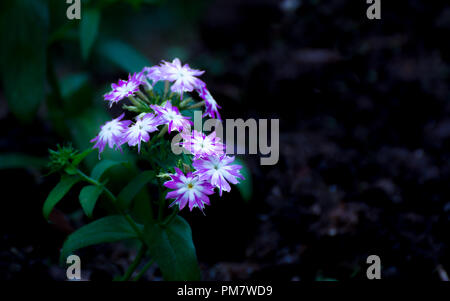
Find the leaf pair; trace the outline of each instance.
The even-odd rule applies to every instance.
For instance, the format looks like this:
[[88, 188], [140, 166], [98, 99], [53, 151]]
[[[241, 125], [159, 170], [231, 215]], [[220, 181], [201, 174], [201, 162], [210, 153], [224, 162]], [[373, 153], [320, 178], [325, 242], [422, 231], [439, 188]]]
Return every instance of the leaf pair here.
[[[43, 212], [44, 217], [48, 220], [50, 214], [53, 209], [69, 191], [75, 184], [82, 180], [80, 176], [76, 174], [77, 166], [86, 156], [92, 150], [89, 150], [77, 155], [72, 163], [71, 168], [66, 168], [67, 174], [63, 174], [60, 181], [52, 190], [44, 203]], [[79, 198], [82, 207], [87, 216], [91, 217], [97, 200], [103, 190], [103, 184], [99, 185], [90, 185], [83, 188], [80, 193]], [[94, 167], [91, 174], [91, 178], [97, 181], [99, 181], [104, 173], [111, 167], [124, 163], [124, 161], [103, 160]]]
[[[161, 270], [165, 280], [200, 280], [200, 272], [197, 260], [195, 248], [192, 239], [192, 233], [189, 224], [182, 218], [178, 216], [169, 224], [165, 226], [155, 224], [144, 228], [145, 242], [149, 250], [151, 256], [155, 259]], [[60, 259], [61, 264], [64, 264], [67, 257], [77, 250], [89, 246], [102, 243], [114, 242], [129, 239], [138, 239], [137, 234], [122, 216], [108, 216], [93, 222], [82, 227], [70, 235], [64, 243]]]

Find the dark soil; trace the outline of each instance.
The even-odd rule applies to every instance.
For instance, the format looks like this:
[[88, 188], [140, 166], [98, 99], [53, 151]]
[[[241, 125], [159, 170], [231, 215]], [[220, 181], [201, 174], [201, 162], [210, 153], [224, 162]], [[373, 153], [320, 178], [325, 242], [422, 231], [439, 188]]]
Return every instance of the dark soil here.
[[[381, 257], [382, 278], [442, 280], [450, 269], [449, 231], [450, 227], [450, 106], [449, 98], [450, 42], [450, 7], [443, 2], [405, 1], [382, 1], [382, 21], [368, 21], [365, 1], [323, 1], [303, 0], [295, 11], [282, 11], [277, 0], [251, 1], [226, 0], [211, 3], [199, 27], [200, 43], [191, 46], [200, 56], [215, 57], [223, 61], [224, 72], [217, 76], [207, 73], [205, 78], [223, 109], [223, 118], [280, 118], [280, 157], [277, 166], [260, 166], [257, 155], [246, 158], [253, 175], [253, 198], [246, 204], [235, 189], [224, 197], [214, 199], [206, 215], [183, 213], [192, 225], [198, 255], [205, 280], [264, 279], [289, 280], [366, 279], [366, 258], [373, 253]], [[58, 210], [56, 215], [66, 227], [47, 225], [41, 215], [42, 202], [57, 179], [36, 177], [32, 171], [1, 171], [2, 185], [18, 188], [13, 195], [2, 197], [1, 225], [6, 231], [1, 238], [0, 262], [3, 279], [64, 279], [66, 273], [56, 265], [59, 249], [68, 232], [79, 226]], [[110, 279], [114, 273], [121, 273], [133, 255], [121, 243], [82, 250], [86, 263], [84, 273], [91, 279]], [[44, 122], [10, 132], [12, 120], [6, 116], [0, 120], [1, 143], [14, 151], [24, 151], [32, 145], [37, 153], [44, 155], [48, 146], [54, 143], [53, 133]], [[151, 269], [146, 279], [161, 279], [159, 270]], [[76, 208], [78, 196], [74, 193], [72, 205], [67, 212]], [[27, 190], [19, 190], [17, 183], [26, 183]]]

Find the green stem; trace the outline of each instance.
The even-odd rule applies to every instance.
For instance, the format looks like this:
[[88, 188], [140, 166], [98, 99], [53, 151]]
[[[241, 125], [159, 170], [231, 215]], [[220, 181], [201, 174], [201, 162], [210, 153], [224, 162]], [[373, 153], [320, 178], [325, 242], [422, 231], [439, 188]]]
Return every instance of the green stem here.
[[179, 210], [178, 207], [175, 207], [175, 208], [169, 217], [165, 219], [162, 223], [162, 225], [169, 225], [175, 217], [176, 217]]
[[180, 103], [179, 107], [181, 109], [179, 110], [184, 110], [192, 100], [193, 99], [189, 97], [185, 99]]
[[77, 169], [77, 172], [80, 177], [87, 182], [93, 185], [102, 187], [102, 188], [108, 197], [112, 202], [116, 210], [123, 216], [124, 216], [127, 221], [133, 229], [138, 236], [139, 239], [144, 243], [144, 239], [143, 234], [129, 214], [126, 214], [119, 206], [117, 202], [117, 199], [111, 191], [101, 183], [94, 179], [88, 176], [79, 169]]
[[167, 134], [168, 129], [168, 125], [165, 125], [164, 127], [157, 136], [157, 138], [159, 138], [165, 135], [166, 132]]
[[165, 203], [165, 199], [164, 194], [163, 194], [161, 189], [160, 188], [159, 195], [160, 195], [158, 216], [158, 221], [162, 221], [164, 212]]
[[200, 101], [202, 102], [199, 102], [193, 105], [186, 108], [186, 110], [198, 108], [202, 107], [205, 103], [205, 101]]
[[145, 96], [145, 94], [140, 91], [136, 91], [138, 92], [136, 93], [139, 97], [140, 98], [145, 102], [149, 104], [151, 104], [150, 100]]
[[138, 281], [147, 271], [153, 264], [155, 261], [155, 260], [153, 257], [149, 262], [145, 264], [145, 265], [142, 269], [132, 281]]
[[147, 249], [148, 248], [144, 245], [146, 244], [142, 244], [135, 258], [131, 264], [128, 268], [124, 276], [123, 276], [121, 280], [124, 281], [128, 281], [137, 267], [138, 267]]
[[147, 94], [147, 95], [151, 97], [155, 94], [153, 94], [153, 89], [150, 85], [146, 83], [144, 86], [144, 90]]
[[137, 112], [137, 113], [141, 111], [136, 107], [134, 106], [123, 105], [123, 107], [122, 108], [132, 112]]
[[142, 100], [138, 97], [139, 98], [135, 98], [134, 96], [129, 96], [129, 98], [132, 104], [139, 109], [144, 110], [146, 110], [148, 107], [148, 105]]
[[170, 82], [166, 81], [164, 83], [164, 90], [163, 97], [165, 100], [169, 89], [169, 83]]

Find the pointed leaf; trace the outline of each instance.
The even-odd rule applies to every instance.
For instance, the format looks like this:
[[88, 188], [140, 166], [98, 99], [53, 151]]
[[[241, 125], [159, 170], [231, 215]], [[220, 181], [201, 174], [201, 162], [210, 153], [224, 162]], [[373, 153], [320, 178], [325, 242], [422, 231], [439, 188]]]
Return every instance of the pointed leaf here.
[[43, 209], [43, 213], [44, 217], [48, 220], [49, 215], [55, 206], [67, 193], [80, 179], [78, 176], [73, 176], [63, 175], [60, 181], [53, 189], [48, 196], [44, 204]]
[[85, 186], [80, 192], [79, 197], [80, 203], [85, 213], [88, 217], [92, 217], [92, 214], [96, 203], [103, 190], [102, 186], [88, 185], [90, 186]]
[[137, 176], [133, 179], [126, 185], [118, 195], [119, 206], [123, 209], [125, 209], [129, 207], [132, 201], [138, 193], [142, 190], [144, 186], [150, 182], [155, 181], [155, 171], [144, 171]]
[[83, 152], [76, 155], [72, 163], [74, 167], [75, 166], [78, 166], [85, 157], [90, 154], [93, 150], [92, 148], [91, 148], [84, 151]]
[[[60, 82], [61, 90], [61, 94], [64, 100], [68, 102], [69, 102], [71, 97], [75, 94], [81, 89], [88, 84], [89, 84], [89, 75], [86, 73], [74, 73], [61, 78]], [[77, 105], [80, 105], [78, 104], [79, 100], [78, 99]]]
[[99, 51], [100, 55], [106, 57], [113, 63], [119, 67], [124, 71], [132, 73], [140, 71], [144, 66], [149, 66], [151, 65], [149, 60], [130, 45], [120, 41], [107, 41], [99, 44]]
[[132, 227], [127, 222], [124, 217], [118, 215], [116, 216], [109, 216], [95, 221], [80, 228], [69, 236], [64, 243], [61, 253], [60, 260], [61, 264], [65, 263], [66, 258], [76, 250], [89, 246], [102, 243], [114, 242], [127, 239], [138, 238]]
[[91, 173], [91, 177], [96, 180], [99, 180], [104, 173], [110, 168], [117, 165], [124, 163], [124, 161], [103, 160], [102, 160], [94, 167]]
[[195, 247], [192, 240], [192, 233], [189, 225], [181, 216], [176, 216], [172, 222], [166, 226], [162, 226], [158, 224], [146, 225], [144, 232], [145, 239], [150, 252], [158, 264], [165, 280], [176, 280], [180, 281], [193, 280], [200, 280], [200, 271], [197, 260]]

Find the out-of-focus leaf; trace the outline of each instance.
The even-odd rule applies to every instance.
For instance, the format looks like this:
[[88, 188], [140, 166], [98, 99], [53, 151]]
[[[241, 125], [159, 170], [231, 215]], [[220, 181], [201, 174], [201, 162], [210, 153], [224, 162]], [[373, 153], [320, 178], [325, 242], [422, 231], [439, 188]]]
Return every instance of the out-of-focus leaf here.
[[88, 217], [92, 217], [92, 214], [96, 203], [103, 190], [102, 186], [88, 185], [90, 186], [85, 186], [80, 192], [79, 197], [80, 203], [85, 213]]
[[252, 197], [253, 192], [252, 177], [250, 171], [247, 166], [245, 162], [243, 160], [236, 158], [234, 162], [242, 166], [242, 168], [239, 172], [244, 176], [245, 180], [240, 180], [240, 183], [236, 185], [241, 194], [242, 198], [246, 201], [249, 201]]
[[60, 181], [53, 189], [49, 194], [44, 204], [43, 209], [43, 215], [47, 220], [49, 216], [55, 206], [67, 193], [80, 179], [78, 176], [73, 176], [63, 175]]
[[145, 226], [144, 231], [146, 242], [150, 252], [162, 271], [163, 276], [165, 280], [175, 280], [179, 281], [196, 280], [200, 280], [200, 271], [197, 260], [195, 247], [192, 240], [192, 233], [189, 225], [181, 216], [176, 216], [172, 222], [166, 226], [162, 226], [158, 224], [149, 224]]
[[89, 55], [91, 49], [96, 39], [98, 34], [101, 16], [101, 11], [97, 8], [88, 8], [84, 10], [80, 25], [80, 39], [82, 55], [83, 59], [87, 59]]
[[67, 257], [77, 250], [89, 246], [97, 244], [119, 241], [121, 240], [137, 238], [136, 234], [132, 228], [122, 216], [109, 216], [95, 221], [80, 228], [69, 236], [64, 243], [61, 253], [60, 259], [60, 263], [64, 264]]
[[122, 164], [125, 162], [123, 161], [103, 160], [102, 160], [94, 167], [91, 173], [91, 177], [96, 180], [99, 180], [104, 173], [110, 168], [117, 165]]
[[[64, 112], [64, 120], [75, 118], [79, 116], [83, 116], [84, 110], [94, 111], [97, 108], [92, 105], [92, 101], [94, 98], [94, 93], [91, 80], [87, 73], [75, 73], [63, 77], [59, 82], [62, 101], [58, 99], [57, 102], [57, 106], [58, 110]], [[103, 113], [107, 114], [107, 112], [103, 110]], [[89, 143], [90, 138], [87, 142]]]
[[13, 1], [1, 1], [0, 6], [0, 69], [5, 95], [8, 102], [9, 108], [18, 118], [24, 121], [30, 121], [33, 117], [45, 95], [46, 67], [46, 52], [48, 29], [48, 11], [47, 2], [42, 0], [17, 0]]
[[105, 41], [101, 43], [98, 48], [100, 55], [107, 58], [118, 67], [127, 72], [131, 73], [140, 71], [145, 66], [151, 66], [150, 61], [143, 55], [130, 45], [123, 42], [114, 40], [115, 41]]
[[39, 169], [45, 167], [46, 163], [47, 163], [47, 159], [30, 156], [18, 153], [12, 153], [8, 154], [0, 154], [0, 169], [19, 168], [34, 168]]
[[84, 73], [76, 73], [63, 78], [60, 83], [62, 97], [65, 99], [69, 99], [72, 95], [78, 91], [85, 85], [89, 82], [89, 78], [88, 74]]
[[156, 181], [155, 176], [155, 171], [144, 171], [137, 176], [128, 183], [121, 191], [118, 196], [119, 205], [122, 209], [126, 209], [130, 206], [131, 202], [139, 192], [143, 189], [145, 185], [152, 181]]

